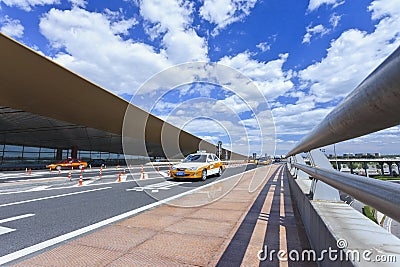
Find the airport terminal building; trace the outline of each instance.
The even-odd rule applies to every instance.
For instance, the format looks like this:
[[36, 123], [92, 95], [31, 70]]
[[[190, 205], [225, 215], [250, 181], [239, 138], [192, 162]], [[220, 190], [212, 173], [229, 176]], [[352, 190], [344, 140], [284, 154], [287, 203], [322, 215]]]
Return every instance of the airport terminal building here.
[[[163, 121], [82, 77], [68, 70], [29, 48], [0, 33], [0, 88], [1, 92], [0, 103], [0, 168], [9, 166], [24, 165], [41, 165], [70, 157], [79, 158], [84, 160], [95, 159], [102, 159], [119, 164], [125, 160], [124, 154], [136, 160], [168, 157], [165, 153], [166, 148], [161, 145], [162, 129], [168, 129], [169, 136], [178, 136], [178, 144], [170, 143], [174, 146], [178, 146], [182, 156], [191, 153], [200, 148], [215, 152], [216, 146]], [[128, 110], [137, 120], [134, 130], [127, 133], [133, 142], [145, 144], [146, 152], [132, 149], [128, 150], [122, 145], [124, 116]], [[244, 158], [244, 156], [227, 151], [230, 158]]]

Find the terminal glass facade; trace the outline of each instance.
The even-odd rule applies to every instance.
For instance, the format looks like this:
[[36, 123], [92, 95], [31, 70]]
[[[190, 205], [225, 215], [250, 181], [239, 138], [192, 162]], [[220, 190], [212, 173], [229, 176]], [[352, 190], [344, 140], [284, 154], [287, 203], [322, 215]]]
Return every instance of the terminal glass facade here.
[[[0, 169], [26, 168], [44, 168], [47, 164], [56, 162], [71, 157], [71, 149], [64, 149], [58, 152], [62, 155], [57, 155], [57, 149], [40, 147], [21, 146], [5, 144], [0, 144]], [[82, 160], [89, 161], [93, 159], [103, 159], [109, 164], [124, 164], [125, 158], [123, 154], [118, 154], [106, 152], [92, 151], [78, 151], [78, 158]], [[138, 159], [145, 157], [137, 156], [132, 156], [130, 157]]]

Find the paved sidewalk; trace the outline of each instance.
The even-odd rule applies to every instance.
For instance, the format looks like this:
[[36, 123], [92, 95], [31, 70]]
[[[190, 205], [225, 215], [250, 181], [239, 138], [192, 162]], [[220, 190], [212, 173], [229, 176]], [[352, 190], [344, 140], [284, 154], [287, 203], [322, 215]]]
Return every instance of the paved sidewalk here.
[[[202, 189], [194, 193], [175, 200], [170, 203], [114, 224], [95, 232], [74, 240], [19, 263], [14, 266], [216, 266], [287, 266], [288, 261], [278, 261], [276, 253], [272, 259], [259, 262], [257, 255], [259, 250], [267, 246], [269, 251], [282, 249], [286, 251], [308, 249], [310, 248], [300, 221], [293, 210], [287, 178], [281, 165], [272, 165], [253, 170]], [[308, 264], [290, 262], [289, 266], [313, 266]], [[262, 181], [261, 186], [256, 186]]]

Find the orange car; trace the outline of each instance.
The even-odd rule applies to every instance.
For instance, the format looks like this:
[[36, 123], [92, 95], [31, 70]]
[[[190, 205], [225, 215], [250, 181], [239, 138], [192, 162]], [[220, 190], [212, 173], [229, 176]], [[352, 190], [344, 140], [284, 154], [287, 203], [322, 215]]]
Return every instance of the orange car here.
[[77, 159], [73, 158], [69, 158], [65, 160], [64, 161], [48, 165], [46, 167], [52, 170], [57, 169], [57, 170], [61, 170], [63, 168], [77, 168], [81, 169], [87, 167], [88, 165], [88, 163], [84, 161]]

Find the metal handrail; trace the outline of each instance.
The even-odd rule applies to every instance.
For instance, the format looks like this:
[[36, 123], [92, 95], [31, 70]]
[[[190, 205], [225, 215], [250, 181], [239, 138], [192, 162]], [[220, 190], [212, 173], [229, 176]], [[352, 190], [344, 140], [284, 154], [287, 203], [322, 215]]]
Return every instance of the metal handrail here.
[[335, 170], [327, 170], [302, 164], [292, 163], [293, 166], [305, 172], [313, 177], [326, 183], [345, 193], [385, 214], [395, 220], [400, 221], [400, 184], [392, 183], [385, 181], [378, 180], [350, 174], [342, 173]]
[[360, 136], [400, 124], [400, 46], [377, 68], [359, 85], [331, 112], [327, 115], [323, 121], [318, 125], [287, 154], [287, 157], [321, 147]]

